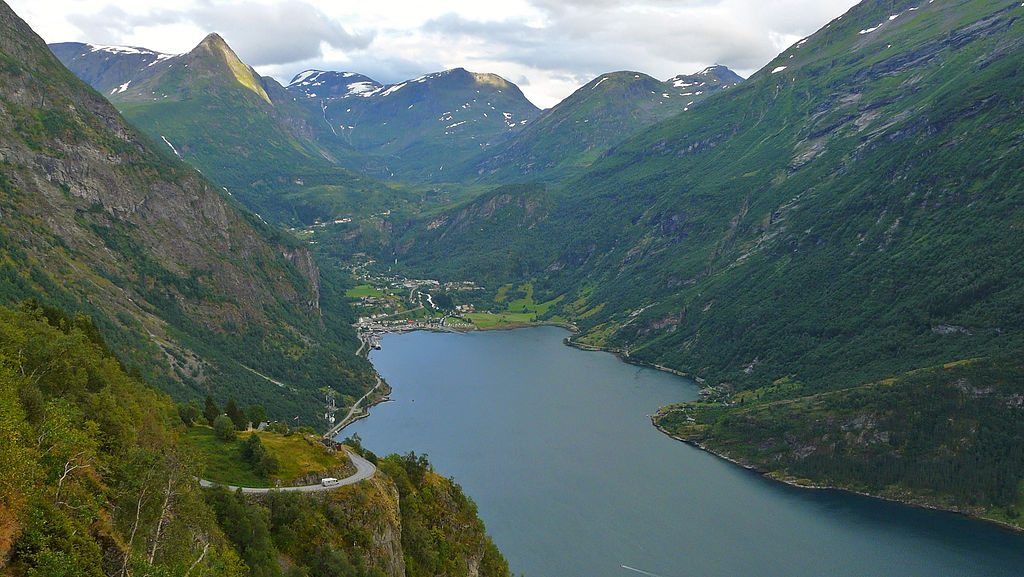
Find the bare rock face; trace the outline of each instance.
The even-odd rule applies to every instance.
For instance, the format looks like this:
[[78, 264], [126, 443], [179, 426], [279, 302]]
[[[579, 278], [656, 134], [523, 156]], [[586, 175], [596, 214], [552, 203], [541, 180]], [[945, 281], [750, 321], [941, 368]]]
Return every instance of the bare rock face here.
[[[367, 482], [349, 486], [330, 493], [330, 506], [338, 508], [349, 529], [370, 536], [358, 545], [359, 553], [365, 557], [369, 565], [383, 568], [389, 577], [406, 577], [405, 556], [402, 545], [402, 527], [398, 490], [393, 481], [382, 475], [377, 475]], [[346, 548], [352, 544], [345, 543]]]
[[297, 249], [287, 249], [283, 251], [283, 255], [303, 276], [309, 284], [310, 288], [308, 296], [307, 306], [311, 311], [315, 311], [318, 316], [320, 312], [320, 277], [319, 269], [310, 251], [304, 248]]
[[401, 520], [398, 508], [399, 492], [392, 482], [383, 483], [381, 489], [386, 491], [388, 496], [395, 507], [388, 509], [387, 522], [380, 524], [374, 534], [374, 543], [380, 553], [389, 577], [404, 577], [406, 572], [404, 552], [401, 543]]

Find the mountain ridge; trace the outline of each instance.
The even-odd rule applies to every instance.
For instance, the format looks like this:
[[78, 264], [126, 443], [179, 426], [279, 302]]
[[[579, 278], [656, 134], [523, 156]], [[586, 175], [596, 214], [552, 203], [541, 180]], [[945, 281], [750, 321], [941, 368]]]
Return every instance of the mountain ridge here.
[[511, 139], [471, 160], [465, 170], [468, 177], [477, 177], [486, 182], [514, 182], [534, 180], [565, 181], [577, 175], [614, 146], [652, 125], [689, 109], [711, 95], [739, 84], [744, 80], [726, 67], [717, 65], [692, 75], [680, 75], [666, 81], [661, 81], [640, 72], [621, 71], [602, 74], [578, 89], [568, 97], [543, 113]]
[[[445, 171], [483, 149], [506, 138], [540, 113], [516, 85], [495, 74], [474, 72], [458, 67], [387, 85], [370, 80], [361, 80], [349, 86], [343, 73], [329, 73], [347, 89], [328, 88], [328, 98], [316, 91], [310, 92], [302, 82], [294, 82], [287, 88], [311, 114], [318, 112], [346, 144], [368, 156], [358, 168], [380, 177], [433, 181], [446, 179]], [[318, 79], [328, 74], [321, 71]]]
[[[153, 62], [129, 78], [117, 77], [122, 83], [104, 93], [124, 115], [156, 141], [163, 141], [175, 154], [188, 161], [242, 201], [245, 206], [273, 221], [311, 222], [353, 212], [362, 204], [369, 209], [393, 199], [393, 193], [372, 179], [344, 168], [342, 158], [357, 155], [323, 124], [322, 115], [301, 108], [277, 81], [261, 77], [240, 59], [220, 35], [212, 33], [189, 52]], [[88, 75], [98, 59], [120, 69], [115, 54], [108, 57], [91, 52], [75, 56], [75, 45], [57, 49], [66, 64], [85, 78], [103, 79]], [[101, 90], [114, 79], [95, 84]]]

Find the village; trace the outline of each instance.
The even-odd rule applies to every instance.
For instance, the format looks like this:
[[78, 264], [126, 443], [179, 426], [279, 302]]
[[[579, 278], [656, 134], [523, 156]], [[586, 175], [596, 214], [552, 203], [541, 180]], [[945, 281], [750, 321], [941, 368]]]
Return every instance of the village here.
[[387, 333], [424, 330], [458, 332], [475, 330], [479, 327], [462, 315], [476, 313], [476, 306], [472, 304], [455, 304], [449, 295], [453, 293], [480, 291], [484, 289], [469, 281], [442, 283], [436, 280], [407, 278], [396, 274], [376, 275], [366, 271], [373, 261], [368, 261], [351, 269], [358, 285], [346, 292], [354, 308], [360, 315], [355, 325], [362, 343], [360, 354], [373, 349], [380, 349], [382, 336]]

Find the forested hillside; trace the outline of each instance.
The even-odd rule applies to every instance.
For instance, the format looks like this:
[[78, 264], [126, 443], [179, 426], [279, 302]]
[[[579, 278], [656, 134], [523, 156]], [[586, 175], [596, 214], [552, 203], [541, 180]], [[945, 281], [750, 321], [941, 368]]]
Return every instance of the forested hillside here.
[[819, 393], [801, 383], [783, 379], [771, 385], [734, 394], [719, 390], [705, 402], [662, 408], [654, 422], [666, 432], [784, 480], [802, 485], [839, 487], [918, 504], [956, 510], [1024, 528], [1024, 449], [1019, 440], [1024, 437], [1024, 369], [1019, 356], [990, 358], [969, 360], [925, 369], [857, 387]]
[[0, 4], [0, 265], [0, 302], [10, 304], [30, 298], [65, 310], [90, 314], [124, 364], [180, 399], [210, 394], [221, 401], [233, 396], [265, 405], [276, 416], [300, 417], [302, 423], [318, 425], [320, 387], [359, 397], [373, 381], [369, 364], [353, 355], [357, 344], [343, 300], [336, 297], [344, 282], [336, 272], [321, 273], [306, 247], [264, 223], [177, 159], [166, 145], [157, 145], [128, 126], [109, 103], [64, 68], [41, 41], [5, 4]]
[[488, 537], [472, 503], [454, 483], [435, 474], [423, 457], [390, 457], [379, 461], [380, 472], [368, 481], [317, 496], [280, 493], [256, 499], [220, 490], [200, 490], [196, 477], [203, 473], [203, 463], [177, 441], [185, 427], [172, 400], [126, 374], [89, 318], [27, 304], [16, 311], [0, 308], [0, 485], [0, 574], [13, 576], [200, 575], [251, 577], [463, 576], [506, 577], [509, 567]]

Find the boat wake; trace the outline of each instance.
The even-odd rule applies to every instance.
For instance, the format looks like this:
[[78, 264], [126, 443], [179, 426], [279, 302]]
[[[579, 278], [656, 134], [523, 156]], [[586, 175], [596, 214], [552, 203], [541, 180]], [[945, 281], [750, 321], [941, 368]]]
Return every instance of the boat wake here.
[[625, 565], [620, 565], [621, 568], [651, 577], [664, 577], [664, 576]]

